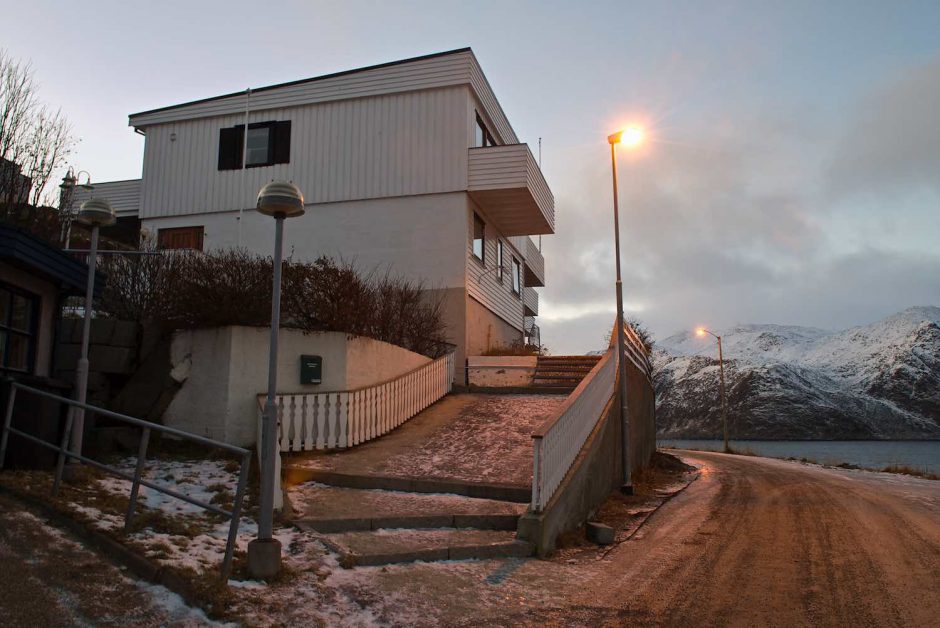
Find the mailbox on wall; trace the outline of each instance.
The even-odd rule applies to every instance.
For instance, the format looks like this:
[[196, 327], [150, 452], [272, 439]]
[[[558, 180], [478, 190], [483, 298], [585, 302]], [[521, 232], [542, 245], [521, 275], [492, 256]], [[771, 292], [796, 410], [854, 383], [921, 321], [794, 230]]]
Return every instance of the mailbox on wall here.
[[301, 355], [300, 376], [300, 385], [311, 384], [320, 384], [322, 380], [322, 356], [314, 355]]

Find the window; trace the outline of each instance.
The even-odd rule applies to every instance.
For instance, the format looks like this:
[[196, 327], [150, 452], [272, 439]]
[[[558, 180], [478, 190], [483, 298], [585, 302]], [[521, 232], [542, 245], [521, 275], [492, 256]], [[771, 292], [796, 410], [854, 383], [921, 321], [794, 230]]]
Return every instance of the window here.
[[218, 170], [228, 170], [241, 169], [243, 152], [246, 157], [246, 167], [259, 167], [290, 162], [291, 121], [271, 121], [267, 122], [249, 124], [247, 135], [247, 150], [244, 150], [245, 126], [241, 125], [220, 129], [218, 164]]
[[264, 165], [269, 163], [269, 153], [271, 152], [270, 131], [270, 127], [265, 126], [257, 128], [249, 128], [247, 135], [246, 165], [251, 166]]
[[38, 298], [34, 294], [0, 283], [0, 370], [27, 372], [32, 371], [37, 338]]
[[474, 130], [474, 147], [496, 146], [496, 143], [479, 114], [476, 114], [476, 124]]
[[521, 266], [519, 261], [513, 256], [512, 261], [511, 277], [512, 283], [512, 292], [518, 295], [521, 294]]
[[502, 240], [497, 239], [497, 261], [496, 259], [497, 266], [496, 274], [501, 284], [503, 282], [504, 270], [503, 266], [504, 262], [504, 255], [503, 244]]
[[485, 262], [485, 222], [474, 212], [473, 238], [472, 251], [474, 256], [478, 258], [481, 262]]
[[162, 249], [190, 249], [199, 251], [203, 250], [204, 226], [195, 226], [193, 227], [187, 227], [160, 229], [158, 231], [158, 247]]

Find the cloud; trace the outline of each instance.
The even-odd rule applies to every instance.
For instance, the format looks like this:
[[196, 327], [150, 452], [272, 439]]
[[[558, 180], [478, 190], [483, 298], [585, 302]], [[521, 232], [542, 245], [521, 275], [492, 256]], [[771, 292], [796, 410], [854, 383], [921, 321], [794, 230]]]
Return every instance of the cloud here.
[[940, 77], [940, 56], [928, 62], [906, 70], [891, 80], [886, 81], [863, 99], [856, 111], [849, 113], [848, 121], [828, 167], [829, 191], [835, 195], [854, 195], [860, 192], [893, 193], [911, 186], [925, 186], [940, 191]]
[[[833, 230], [836, 202], [832, 193], [851, 194], [867, 189], [895, 195], [912, 185], [940, 185], [940, 126], [935, 119], [940, 107], [940, 60], [907, 70], [860, 100], [856, 110], [845, 112], [847, 131], [819, 132], [827, 126], [808, 112], [747, 113], [699, 126], [697, 134], [663, 138], [639, 159], [621, 152], [621, 218], [623, 275], [628, 314], [637, 315], [659, 338], [700, 323], [722, 327], [741, 322], [769, 322], [837, 328], [868, 322], [912, 305], [940, 303], [940, 256], [920, 252], [913, 246], [882, 245], [876, 228], [854, 231], [850, 247], [845, 226]], [[614, 255], [609, 164], [600, 145], [590, 157], [572, 160], [584, 165], [553, 179], [553, 186], [566, 191], [557, 199], [557, 236], [545, 240], [547, 278], [542, 311], [543, 339], [554, 352], [581, 352], [599, 348], [612, 316], [614, 301]], [[855, 224], [881, 224], [884, 210], [855, 215]], [[899, 217], [905, 211], [894, 207], [892, 216]]]

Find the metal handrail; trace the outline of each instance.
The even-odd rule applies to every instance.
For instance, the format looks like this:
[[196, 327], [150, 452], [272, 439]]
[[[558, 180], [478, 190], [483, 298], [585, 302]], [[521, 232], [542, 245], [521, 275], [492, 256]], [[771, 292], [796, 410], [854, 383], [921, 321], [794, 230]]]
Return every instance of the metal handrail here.
[[[225, 553], [221, 567], [221, 577], [224, 583], [230, 573], [250, 466], [251, 452], [247, 449], [133, 417], [77, 401], [17, 382], [8, 378], [2, 378], [11, 385], [0, 440], [0, 470], [4, 464], [9, 436], [11, 433], [59, 453], [52, 491], [53, 496], [57, 495], [61, 482], [66, 459], [78, 460], [115, 476], [133, 482], [123, 529], [125, 534], [129, 531], [133, 518], [141, 485], [230, 519], [230, 524]], [[72, 429], [72, 413], [69, 411], [61, 444], [57, 446], [11, 426], [17, 389], [76, 407], [83, 408], [104, 416], [129, 423], [142, 429], [134, 475], [82, 455], [70, 452], [67, 447]], [[151, 430], [212, 447], [221, 449], [241, 456], [237, 487], [232, 510], [228, 511], [216, 505], [202, 501], [142, 478]]]

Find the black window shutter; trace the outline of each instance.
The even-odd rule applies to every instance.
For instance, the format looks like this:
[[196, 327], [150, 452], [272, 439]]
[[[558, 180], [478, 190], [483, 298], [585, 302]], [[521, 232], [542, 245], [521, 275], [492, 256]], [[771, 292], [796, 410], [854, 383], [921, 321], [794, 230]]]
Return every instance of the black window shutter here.
[[218, 170], [225, 170], [240, 169], [242, 164], [244, 125], [241, 125], [233, 127], [220, 129], [218, 165]]
[[277, 164], [290, 162], [291, 121], [279, 121], [274, 124], [273, 135], [273, 163]]

